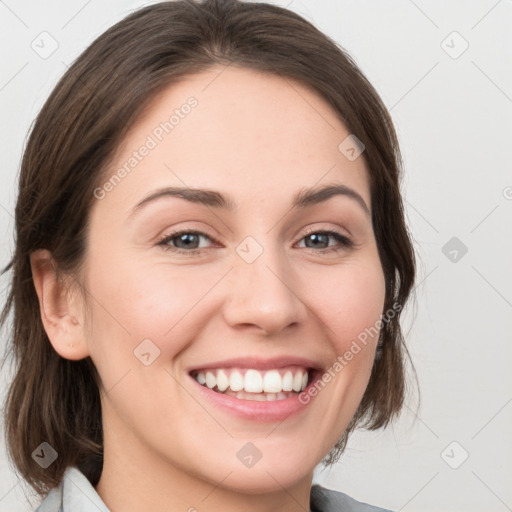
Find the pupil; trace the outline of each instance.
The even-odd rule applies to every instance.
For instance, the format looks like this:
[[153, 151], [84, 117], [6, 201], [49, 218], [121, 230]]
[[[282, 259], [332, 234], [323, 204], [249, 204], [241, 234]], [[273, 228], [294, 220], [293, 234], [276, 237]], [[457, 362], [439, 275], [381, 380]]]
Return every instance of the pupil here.
[[310, 246], [308, 246], [307, 241], [310, 240], [314, 242], [312, 246], [313, 248], [314, 247], [318, 247], [318, 243], [323, 244], [327, 243], [328, 245], [327, 235], [325, 234], [311, 234], [306, 240], [306, 244], [309, 248]]
[[[185, 248], [190, 248], [193, 244], [194, 248], [196, 248], [197, 242], [197, 235], [195, 234], [183, 234], [178, 237], [178, 247], [182, 242]], [[195, 236], [195, 241], [194, 239]]]

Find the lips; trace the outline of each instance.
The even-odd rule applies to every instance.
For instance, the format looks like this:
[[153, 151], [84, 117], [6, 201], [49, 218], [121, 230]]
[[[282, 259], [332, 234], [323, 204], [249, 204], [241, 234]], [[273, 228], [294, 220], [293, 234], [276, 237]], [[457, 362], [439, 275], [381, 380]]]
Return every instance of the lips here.
[[[313, 405], [314, 399], [305, 401], [300, 399], [302, 393], [310, 387], [321, 377], [322, 372], [320, 365], [308, 360], [293, 358], [285, 358], [277, 360], [261, 360], [252, 358], [216, 362], [195, 367], [188, 370], [194, 393], [198, 398], [199, 403], [212, 406], [218, 411], [240, 420], [264, 424], [289, 421]], [[266, 392], [265, 389], [280, 389], [282, 390]], [[291, 375], [291, 391], [284, 391], [290, 388], [290, 373]], [[240, 388], [237, 392], [231, 388], [232, 384], [234, 389]]]
[[278, 370], [292, 366], [304, 368], [310, 368], [320, 370], [323, 366], [320, 362], [310, 359], [292, 356], [284, 356], [265, 359], [255, 356], [242, 357], [232, 358], [224, 360], [212, 361], [202, 364], [198, 364], [186, 370], [190, 373], [215, 369], [226, 369], [235, 368], [265, 370], [278, 369]]

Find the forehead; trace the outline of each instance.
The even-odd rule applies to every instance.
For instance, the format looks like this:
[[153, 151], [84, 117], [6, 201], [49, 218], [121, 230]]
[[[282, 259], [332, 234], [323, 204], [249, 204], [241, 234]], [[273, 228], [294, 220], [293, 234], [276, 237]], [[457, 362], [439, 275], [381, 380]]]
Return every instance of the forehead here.
[[106, 174], [107, 179], [123, 167], [126, 171], [122, 180], [108, 196], [110, 201], [134, 205], [144, 191], [166, 186], [205, 187], [222, 190], [237, 200], [265, 202], [286, 201], [301, 188], [336, 182], [355, 189], [370, 207], [369, 185], [363, 157], [350, 161], [338, 148], [350, 133], [335, 112], [319, 94], [291, 79], [244, 68], [216, 66], [204, 72], [187, 76], [160, 92], [128, 132]]

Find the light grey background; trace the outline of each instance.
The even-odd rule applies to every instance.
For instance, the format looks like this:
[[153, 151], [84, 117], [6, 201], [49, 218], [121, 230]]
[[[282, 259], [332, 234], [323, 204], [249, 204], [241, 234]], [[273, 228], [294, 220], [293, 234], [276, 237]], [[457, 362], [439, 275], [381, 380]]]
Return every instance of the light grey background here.
[[[476, 511], [497, 512], [512, 510], [512, 443], [510, 432], [512, 413], [511, 359], [512, 305], [512, 150], [512, 1], [423, 1], [402, 0], [384, 1], [286, 0], [273, 2], [299, 12], [347, 49], [370, 79], [389, 108], [399, 133], [406, 169], [404, 188], [408, 217], [420, 260], [416, 312], [410, 309], [407, 316], [408, 344], [419, 376], [422, 401], [416, 416], [416, 401], [413, 396], [400, 421], [384, 432], [355, 434], [342, 460], [332, 470], [315, 473], [316, 481], [365, 501], [397, 511]], [[10, 257], [17, 172], [28, 128], [54, 85], [67, 67], [91, 41], [129, 11], [150, 2], [82, 0], [36, 2], [5, 0], [0, 1], [1, 70], [0, 93], [2, 116], [0, 140], [2, 155], [0, 199], [0, 265], [4, 266]], [[26, 501], [23, 485], [7, 463], [3, 442], [0, 451], [0, 511], [19, 512], [32, 510], [39, 500]], [[49, 58], [41, 58], [30, 45], [52, 49], [46, 30], [59, 46]], [[2, 401], [10, 376], [2, 372], [0, 394]], [[457, 237], [456, 245], [443, 249], [452, 237]], [[4, 275], [0, 283], [3, 298], [7, 281]], [[463, 256], [461, 242], [468, 248]]]

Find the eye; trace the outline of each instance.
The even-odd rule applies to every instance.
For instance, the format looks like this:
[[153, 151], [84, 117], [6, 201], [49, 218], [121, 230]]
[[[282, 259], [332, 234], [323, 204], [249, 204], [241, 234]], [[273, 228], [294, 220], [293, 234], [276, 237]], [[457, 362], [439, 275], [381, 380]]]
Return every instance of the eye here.
[[171, 233], [166, 235], [159, 241], [157, 245], [162, 246], [163, 249], [177, 252], [188, 253], [199, 252], [203, 249], [207, 248], [208, 242], [201, 244], [201, 241], [213, 241], [210, 237], [204, 233], [197, 231], [184, 230]]
[[[215, 241], [210, 236], [199, 231], [187, 230], [181, 230], [166, 235], [156, 244], [167, 251], [185, 254], [191, 256], [199, 254], [209, 248], [209, 244]], [[312, 231], [300, 240], [298, 246], [302, 248], [311, 249], [318, 249], [314, 252], [324, 253], [334, 251], [339, 251], [353, 247], [354, 243], [347, 237], [335, 231], [327, 230]], [[300, 245], [304, 242], [304, 245]]]
[[[353, 247], [353, 242], [347, 237], [335, 231], [323, 230], [325, 231], [313, 231], [307, 234], [299, 243], [299, 244], [304, 241], [304, 248], [317, 249], [324, 252], [337, 251]], [[333, 245], [329, 242], [334, 240]]]

